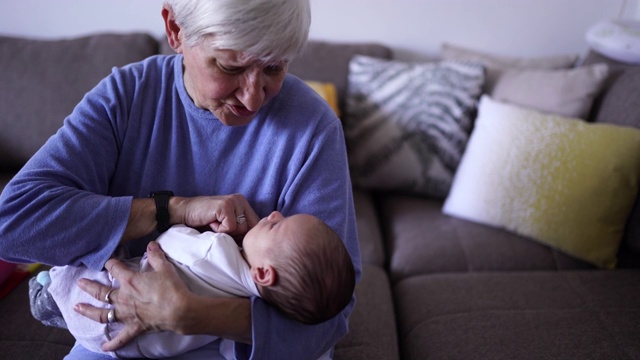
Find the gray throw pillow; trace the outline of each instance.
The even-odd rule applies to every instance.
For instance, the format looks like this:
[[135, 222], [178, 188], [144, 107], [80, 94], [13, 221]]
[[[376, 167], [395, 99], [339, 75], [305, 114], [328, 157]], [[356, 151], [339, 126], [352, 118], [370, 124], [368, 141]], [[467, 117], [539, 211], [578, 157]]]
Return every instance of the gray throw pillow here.
[[357, 55], [350, 61], [347, 101], [347, 116], [344, 123], [352, 179], [355, 185], [371, 189], [394, 190], [440, 198], [444, 198], [448, 193], [454, 174], [466, 145], [472, 125], [473, 116], [484, 80], [484, 67], [479, 64], [448, 61], [433, 63], [410, 63], [384, 60]]

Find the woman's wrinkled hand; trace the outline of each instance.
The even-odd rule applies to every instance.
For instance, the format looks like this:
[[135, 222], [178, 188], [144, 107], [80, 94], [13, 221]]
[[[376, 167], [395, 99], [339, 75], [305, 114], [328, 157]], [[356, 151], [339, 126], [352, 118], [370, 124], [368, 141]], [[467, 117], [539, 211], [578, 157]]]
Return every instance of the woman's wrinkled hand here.
[[235, 235], [244, 235], [247, 231], [258, 223], [259, 218], [244, 196], [240, 194], [231, 194], [233, 195], [189, 197], [175, 197], [171, 199], [170, 205], [171, 223], [176, 224], [184, 224], [196, 228], [204, 226], [209, 226], [213, 231]]
[[[174, 331], [181, 328], [181, 315], [184, 310], [191, 294], [171, 263], [167, 260], [164, 253], [156, 242], [151, 242], [147, 248], [148, 263], [151, 269], [142, 273], [130, 270], [124, 263], [112, 258], [106, 263], [105, 267], [114, 278], [119, 282], [121, 287], [112, 291], [109, 295], [108, 299], [115, 308], [115, 321], [124, 323], [124, 328], [118, 335], [103, 345], [103, 351], [113, 351], [123, 346], [144, 332], [151, 331], [169, 330]], [[107, 324], [109, 309], [99, 308], [86, 304], [77, 304], [73, 310], [95, 321]], [[88, 279], [81, 279], [78, 283], [81, 289], [97, 299], [106, 302], [106, 295], [112, 289]]]

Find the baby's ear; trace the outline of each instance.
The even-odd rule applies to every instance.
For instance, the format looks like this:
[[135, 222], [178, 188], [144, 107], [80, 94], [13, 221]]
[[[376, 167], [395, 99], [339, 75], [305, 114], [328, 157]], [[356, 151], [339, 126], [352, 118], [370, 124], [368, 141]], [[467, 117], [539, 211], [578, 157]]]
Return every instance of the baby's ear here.
[[277, 274], [274, 268], [270, 265], [266, 265], [262, 267], [255, 266], [251, 268], [251, 274], [253, 279], [255, 283], [263, 287], [267, 287], [275, 284], [277, 278]]

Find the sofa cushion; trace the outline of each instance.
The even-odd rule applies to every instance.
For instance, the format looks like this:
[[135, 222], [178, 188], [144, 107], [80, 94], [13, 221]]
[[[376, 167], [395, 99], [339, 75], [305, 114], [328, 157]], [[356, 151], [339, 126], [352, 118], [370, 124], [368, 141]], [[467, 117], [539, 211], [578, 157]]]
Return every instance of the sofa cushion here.
[[388, 279], [384, 269], [364, 263], [361, 281], [356, 286], [355, 293], [357, 304], [350, 318], [348, 334], [335, 345], [334, 360], [394, 360], [399, 359], [393, 300]]
[[393, 56], [390, 48], [380, 44], [372, 43], [339, 43], [314, 40], [309, 40], [302, 52], [297, 58], [293, 60], [289, 66], [289, 72], [304, 80], [308, 80], [331, 83], [336, 86], [338, 96], [340, 113], [345, 115], [348, 72], [348, 65], [352, 57], [356, 55], [361, 55], [370, 56], [378, 58], [389, 59]]
[[441, 211], [443, 201], [432, 199], [404, 195], [378, 194], [377, 199], [380, 219], [389, 259], [390, 279], [395, 283], [405, 278], [418, 275], [451, 272], [523, 271], [530, 270], [591, 269], [595, 266], [579, 260], [529, 238], [504, 230], [445, 215]]
[[[640, 128], [640, 66], [622, 63], [607, 58], [591, 50], [587, 55], [584, 61], [585, 65], [597, 63], [606, 63], [610, 70], [610, 75], [601, 94], [595, 99], [590, 118], [594, 122], [615, 124]], [[640, 267], [640, 193], [627, 225], [624, 242], [638, 259], [636, 266]]]
[[70, 352], [75, 340], [67, 330], [44, 325], [32, 317], [30, 310], [28, 291], [28, 281], [24, 280], [16, 288], [0, 301], [0, 346], [0, 354], [7, 359], [61, 359]]
[[0, 111], [4, 114], [0, 118], [0, 152], [4, 154], [0, 160], [0, 167], [18, 167], [22, 165], [61, 127], [63, 122], [83, 96], [89, 90], [111, 71], [112, 67], [138, 61], [157, 53], [158, 45], [154, 38], [145, 34], [128, 34], [124, 35], [102, 34], [67, 40], [40, 40], [6, 37], [0, 37], [0, 81], [7, 90], [0, 97]]
[[541, 111], [571, 117], [586, 119], [592, 106], [594, 98], [598, 95], [607, 78], [609, 67], [605, 64], [593, 64], [570, 69], [543, 70], [539, 69], [519, 70], [508, 70], [503, 73], [490, 94], [492, 98]]
[[401, 353], [402, 359], [517, 359], [521, 360], [558, 359], [640, 359], [640, 271], [616, 271], [585, 271], [551, 272], [449, 274], [426, 275], [407, 279], [394, 286]]
[[[10, 170], [8, 171], [0, 171], [0, 191], [1, 193], [4, 189], [4, 188], [13, 177], [15, 173], [15, 172]], [[15, 171], [19, 170], [16, 167]], [[0, 145], [1, 149], [2, 145]], [[0, 168], [2, 168], [1, 165]]]
[[353, 193], [355, 210], [359, 243], [362, 263], [371, 264], [381, 267], [385, 266], [386, 257], [380, 228], [374, 201], [370, 192], [359, 189], [354, 189]]
[[347, 115], [344, 124], [352, 181], [357, 185], [371, 189], [402, 191], [442, 198], [446, 195], [468, 139], [477, 102], [484, 79], [484, 68], [477, 64], [457, 62], [411, 63], [356, 56], [350, 63]]
[[560, 55], [544, 57], [523, 57], [507, 56], [489, 53], [481, 50], [466, 47], [445, 42], [441, 47], [441, 56], [444, 60], [467, 61], [480, 62], [487, 68], [487, 74], [484, 89], [485, 93], [491, 94], [496, 84], [505, 71], [517, 69], [564, 69], [573, 68], [579, 56], [574, 55]]
[[632, 208], [640, 182], [640, 130], [607, 124], [591, 124], [581, 120], [546, 114], [493, 100], [483, 95], [475, 128], [443, 209], [444, 213], [485, 224], [504, 228], [533, 238], [601, 267], [613, 268], [626, 221]]
[[607, 58], [595, 52], [590, 51], [581, 65], [585, 66], [600, 63], [606, 64], [609, 68], [609, 75], [603, 89], [594, 101], [593, 109], [589, 121], [609, 123], [640, 128], [640, 65], [634, 65], [622, 63]]

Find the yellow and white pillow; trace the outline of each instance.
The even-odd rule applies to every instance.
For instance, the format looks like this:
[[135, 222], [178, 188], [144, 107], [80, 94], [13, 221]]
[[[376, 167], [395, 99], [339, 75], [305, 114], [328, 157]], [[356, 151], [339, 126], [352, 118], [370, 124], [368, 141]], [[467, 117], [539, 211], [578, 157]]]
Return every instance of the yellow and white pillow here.
[[640, 176], [640, 130], [605, 124], [590, 124], [581, 120], [543, 113], [496, 101], [484, 95], [480, 102], [476, 124], [454, 179], [452, 187], [443, 207], [443, 213], [469, 220], [507, 229], [554, 247], [573, 256], [604, 268], [614, 268], [618, 249], [623, 233], [625, 224], [637, 195]]

